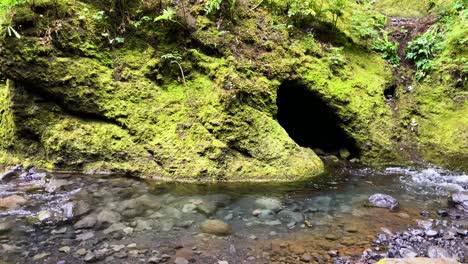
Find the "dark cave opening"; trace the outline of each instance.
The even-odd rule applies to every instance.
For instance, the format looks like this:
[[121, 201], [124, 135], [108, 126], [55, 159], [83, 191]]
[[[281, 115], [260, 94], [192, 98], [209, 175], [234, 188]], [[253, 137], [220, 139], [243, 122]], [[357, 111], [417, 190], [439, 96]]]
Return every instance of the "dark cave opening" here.
[[343, 125], [343, 121], [339, 118], [334, 109], [321, 99], [321, 97], [314, 92], [309, 90], [305, 85], [297, 81], [286, 81], [278, 88], [277, 101], [278, 111], [277, 116], [277, 120], [288, 133], [291, 138], [299, 145], [303, 147], [307, 147], [315, 150], [319, 149], [328, 154], [338, 154], [340, 150], [347, 149], [350, 153], [352, 157], [359, 157], [359, 149], [354, 139], [350, 137], [339, 125]]

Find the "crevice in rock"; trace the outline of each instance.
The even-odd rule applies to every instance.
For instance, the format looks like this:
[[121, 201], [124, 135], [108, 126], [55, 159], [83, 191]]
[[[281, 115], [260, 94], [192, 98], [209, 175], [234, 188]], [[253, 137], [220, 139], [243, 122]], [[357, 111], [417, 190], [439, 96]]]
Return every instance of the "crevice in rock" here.
[[340, 150], [347, 149], [350, 153], [352, 157], [359, 157], [360, 151], [355, 140], [347, 134], [342, 127], [345, 123], [338, 116], [335, 109], [324, 101], [318, 94], [312, 91], [304, 84], [298, 81], [286, 81], [279, 87], [277, 97], [277, 107], [278, 105], [277, 119], [283, 128], [287, 131], [289, 135], [298, 145], [316, 150], [319, 149], [326, 153], [337, 154]]

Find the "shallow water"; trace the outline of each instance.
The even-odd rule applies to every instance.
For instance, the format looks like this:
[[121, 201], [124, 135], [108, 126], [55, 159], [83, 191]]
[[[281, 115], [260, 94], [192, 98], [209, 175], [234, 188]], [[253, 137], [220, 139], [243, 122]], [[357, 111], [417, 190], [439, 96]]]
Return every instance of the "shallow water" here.
[[[146, 263], [150, 260], [165, 259], [172, 263], [177, 256], [191, 259], [197, 263], [217, 263], [222, 260], [239, 263], [301, 263], [301, 258], [290, 257], [310, 254], [323, 263], [333, 263], [328, 251], [337, 250], [341, 256], [357, 256], [370, 245], [378, 233], [405, 229], [419, 219], [421, 210], [430, 211], [432, 219], [437, 219], [436, 210], [447, 208], [447, 196], [450, 192], [466, 190], [468, 186], [468, 176], [438, 169], [391, 168], [376, 170], [343, 165], [331, 168], [329, 173], [305, 182], [272, 184], [259, 183], [243, 184], [202, 184], [145, 182], [121, 177], [57, 174], [37, 179], [16, 178], [0, 185], [0, 198], [15, 194], [27, 198], [27, 203], [19, 208], [0, 211], [0, 223], [13, 225], [8, 232], [0, 231], [1, 255], [4, 261], [15, 263], [56, 263], [61, 260], [70, 263], [99, 262], [108, 263]], [[200, 224], [208, 218], [219, 219], [232, 226], [236, 235], [226, 237], [219, 237], [201, 233]], [[369, 196], [376, 193], [392, 194], [400, 203], [400, 210], [394, 211], [368, 206], [367, 200]], [[87, 228], [82, 228], [76, 223], [86, 217], [98, 222]], [[263, 209], [257, 217], [252, 214], [257, 209]]]

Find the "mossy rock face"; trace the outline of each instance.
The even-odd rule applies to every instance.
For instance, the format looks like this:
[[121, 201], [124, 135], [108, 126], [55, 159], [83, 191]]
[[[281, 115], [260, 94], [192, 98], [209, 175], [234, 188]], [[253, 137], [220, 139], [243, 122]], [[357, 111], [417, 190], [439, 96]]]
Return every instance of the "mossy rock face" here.
[[[210, 18], [204, 16], [202, 6], [195, 4], [186, 7], [195, 21], [190, 35], [175, 24], [148, 23], [125, 34], [125, 43], [118, 43], [108, 38], [119, 36], [113, 11], [109, 11], [104, 18], [95, 18], [102, 6], [84, 1], [61, 0], [49, 6], [53, 1], [42, 0], [35, 6], [20, 6], [11, 21], [15, 27], [24, 29], [21, 40], [5, 36], [0, 43], [0, 71], [11, 81], [0, 83], [0, 139], [0, 163], [31, 163], [52, 169], [101, 170], [130, 173], [144, 177], [152, 176], [169, 179], [214, 180], [294, 180], [319, 174], [324, 170], [322, 162], [311, 149], [298, 146], [276, 120], [277, 108], [277, 90], [284, 82], [299, 81], [323, 100], [338, 116], [341, 129], [357, 143], [363, 161], [371, 163], [401, 161], [393, 141], [398, 122], [384, 99], [384, 91], [391, 83], [391, 72], [379, 56], [363, 49], [345, 39], [339, 55], [331, 46], [338, 42], [319, 42], [300, 30], [287, 31], [287, 17], [272, 15], [271, 10], [261, 7], [254, 12], [241, 3], [238, 7], [241, 19], [220, 26]], [[183, 58], [178, 61], [184, 72], [186, 87], [180, 75], [180, 68], [173, 61], [160, 58], [164, 54], [179, 50]], [[304, 113], [312, 124], [315, 113]]]

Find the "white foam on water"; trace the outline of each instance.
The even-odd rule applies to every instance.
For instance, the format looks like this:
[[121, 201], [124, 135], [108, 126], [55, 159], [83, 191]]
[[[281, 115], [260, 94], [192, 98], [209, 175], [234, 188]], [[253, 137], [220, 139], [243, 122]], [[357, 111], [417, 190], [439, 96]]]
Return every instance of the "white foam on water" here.
[[416, 189], [424, 194], [429, 194], [434, 191], [438, 194], [444, 195], [455, 192], [466, 191], [468, 190], [468, 175], [462, 173], [458, 173], [438, 168], [413, 169], [393, 167], [385, 169], [385, 172], [389, 173], [402, 174], [400, 181], [412, 189]]

